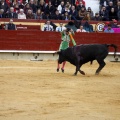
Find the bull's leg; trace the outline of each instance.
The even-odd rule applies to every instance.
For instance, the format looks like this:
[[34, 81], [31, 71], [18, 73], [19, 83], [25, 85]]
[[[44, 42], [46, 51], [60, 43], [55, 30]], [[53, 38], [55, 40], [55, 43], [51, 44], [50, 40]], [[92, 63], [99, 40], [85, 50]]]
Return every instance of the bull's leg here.
[[74, 75], [78, 75], [77, 74], [79, 70], [79, 66], [76, 66], [76, 70], [74, 74]]
[[103, 68], [106, 64], [104, 61], [105, 60], [98, 60], [96, 61], [100, 64], [99, 65], [98, 69], [97, 69], [95, 74], [99, 74], [99, 73]]
[[78, 71], [83, 75], [85, 75], [85, 72], [81, 70]]
[[85, 75], [85, 72], [79, 69], [81, 68], [77, 67], [76, 66], [76, 70], [74, 74], [75, 75], [77, 75], [78, 70], [82, 75]]
[[80, 62], [79, 64], [80, 60], [80, 56], [77, 56], [77, 58], [75, 62], [76, 66], [76, 70], [74, 74], [75, 75], [77, 75], [78, 71], [80, 71]]
[[80, 67], [83, 65], [80, 65], [79, 68], [79, 72], [83, 75], [85, 75], [85, 72], [81, 70], [80, 71]]

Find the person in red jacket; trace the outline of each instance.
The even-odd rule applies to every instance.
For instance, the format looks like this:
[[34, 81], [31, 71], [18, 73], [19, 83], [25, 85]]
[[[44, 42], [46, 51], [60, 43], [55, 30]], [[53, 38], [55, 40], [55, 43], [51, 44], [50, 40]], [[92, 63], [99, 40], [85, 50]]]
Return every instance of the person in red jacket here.
[[74, 4], [79, 5], [79, 1], [80, 3], [82, 1], [82, 2], [85, 7], [86, 4], [84, 0], [81, 0], [76, 0], [76, 3]]
[[45, 4], [46, 2], [48, 5], [49, 0], [45, 0]]

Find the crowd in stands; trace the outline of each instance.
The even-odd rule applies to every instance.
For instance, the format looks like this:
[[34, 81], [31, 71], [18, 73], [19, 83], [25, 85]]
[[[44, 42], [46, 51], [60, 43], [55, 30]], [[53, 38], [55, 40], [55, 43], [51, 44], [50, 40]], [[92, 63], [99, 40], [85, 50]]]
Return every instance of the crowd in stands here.
[[56, 26], [53, 22], [48, 20], [43, 26], [42, 29], [42, 31], [52, 31], [61, 32], [67, 29], [68, 28], [74, 31], [75, 32], [94, 32], [93, 27], [91, 24], [90, 25], [88, 21], [86, 21], [83, 23], [80, 21], [69, 21], [67, 24], [63, 25], [63, 23], [59, 23], [59, 26]]
[[[59, 31], [60, 29], [59, 27], [64, 24], [60, 23], [60, 26], [56, 26], [55, 24], [50, 21], [53, 20], [65, 20], [65, 21], [69, 20], [69, 21], [73, 20], [75, 22], [68, 22], [68, 23], [65, 27], [67, 28], [72, 26], [71, 30], [72, 29], [77, 32], [93, 32], [93, 26], [89, 24], [89, 21], [108, 21], [112, 22], [112, 25], [109, 25], [113, 28], [115, 28], [120, 27], [113, 23], [117, 23], [119, 20], [120, 22], [120, 0], [100, 0], [100, 8], [99, 12], [95, 13], [92, 11], [91, 7], [86, 8], [86, 4], [84, 0], [37, 0], [39, 1], [33, 0], [29, 0], [27, 3], [27, 0], [13, 0], [15, 1], [7, 0], [1, 0], [0, 3], [0, 18], [10, 18], [10, 26], [13, 21], [11, 19], [15, 18], [18, 19], [33, 19], [46, 20], [46, 22], [42, 29], [42, 31]], [[81, 22], [82, 20], [82, 24]]]
[[6, 0], [1, 0], [0, 3], [0, 18], [8, 18], [27, 19], [49, 19], [60, 20], [86, 20], [91, 21], [89, 20], [102, 21], [111, 21], [114, 19], [120, 21], [120, 0], [100, 0], [100, 11], [96, 13], [93, 12], [95, 11], [92, 11], [91, 7], [86, 8], [86, 4], [84, 0], [37, 0], [29, 0], [27, 3], [27, 0]]

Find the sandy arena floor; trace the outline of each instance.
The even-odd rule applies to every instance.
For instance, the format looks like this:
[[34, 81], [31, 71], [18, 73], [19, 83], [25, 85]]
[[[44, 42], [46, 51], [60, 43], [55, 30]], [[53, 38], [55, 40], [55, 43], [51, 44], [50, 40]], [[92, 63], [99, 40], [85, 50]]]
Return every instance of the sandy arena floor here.
[[61, 70], [58, 74], [56, 71], [56, 61], [23, 61], [17, 60], [19, 61], [9, 60], [0, 60], [0, 120], [120, 120], [120, 63], [108, 62], [104, 69], [102, 70], [100, 75], [94, 75], [96, 69], [97, 69], [98, 65], [95, 61], [92, 66], [89, 63], [82, 66], [82, 70], [86, 72], [85, 76], [79, 74], [76, 76], [72, 76], [75, 70], [74, 66], [68, 63], [66, 64], [65, 73], [61, 73]]

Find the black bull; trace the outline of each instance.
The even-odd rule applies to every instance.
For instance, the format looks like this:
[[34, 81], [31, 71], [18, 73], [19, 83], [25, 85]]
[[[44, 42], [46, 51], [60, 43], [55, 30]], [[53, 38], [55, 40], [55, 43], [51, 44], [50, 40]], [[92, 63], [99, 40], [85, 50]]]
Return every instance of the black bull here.
[[91, 65], [93, 60], [97, 60], [97, 61], [99, 65], [98, 69], [97, 69], [95, 74], [99, 74], [99, 73], [103, 68], [106, 64], [104, 61], [104, 60], [107, 56], [109, 51], [109, 48], [110, 46], [114, 48], [115, 49], [114, 53], [114, 57], [115, 57], [117, 49], [117, 46], [113, 44], [80, 44], [82, 45], [73, 46], [75, 47], [70, 47], [65, 50], [63, 50], [55, 52], [56, 53], [59, 55], [58, 62], [60, 64], [65, 61], [67, 61], [76, 66], [76, 69], [74, 75], [77, 75], [78, 70], [81, 74], [85, 75], [84, 71], [81, 71], [80, 68], [82, 65], [90, 61], [91, 63]]

